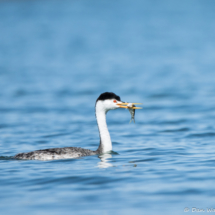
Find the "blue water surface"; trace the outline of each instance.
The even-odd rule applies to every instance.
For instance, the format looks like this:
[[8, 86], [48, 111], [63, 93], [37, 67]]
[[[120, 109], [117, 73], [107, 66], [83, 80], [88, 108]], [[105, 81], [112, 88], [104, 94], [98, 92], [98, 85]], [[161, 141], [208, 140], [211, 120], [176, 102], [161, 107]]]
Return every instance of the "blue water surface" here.
[[[215, 54], [215, 1], [195, 0], [167, 1], [143, 0], [65, 0], [11, 1], [0, 1], [0, 178], [0, 214], [58, 215], [63, 214], [117, 214], [121, 215], [140, 214], [158, 214], [173, 215], [184, 214], [184, 208], [188, 206], [190, 215], [194, 207], [205, 210], [215, 207]], [[11, 158], [14, 154], [40, 149], [71, 146], [81, 147], [96, 150], [99, 143], [99, 137], [94, 110], [96, 98], [105, 91], [111, 91], [120, 96], [123, 101], [143, 103], [143, 110], [136, 110], [136, 123], [129, 124], [131, 114], [126, 110], [111, 111], [106, 115], [115, 153], [102, 157], [92, 156], [75, 159], [48, 161], [29, 161], [15, 160]]]

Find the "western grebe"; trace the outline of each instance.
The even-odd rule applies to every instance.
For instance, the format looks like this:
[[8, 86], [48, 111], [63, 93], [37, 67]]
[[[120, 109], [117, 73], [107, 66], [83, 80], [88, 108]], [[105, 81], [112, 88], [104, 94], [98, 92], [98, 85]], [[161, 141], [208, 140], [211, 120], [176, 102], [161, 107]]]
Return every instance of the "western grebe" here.
[[[120, 97], [113, 93], [109, 92], [105, 92], [100, 95], [96, 101], [95, 108], [97, 122], [100, 136], [100, 144], [97, 150], [95, 151], [94, 151], [87, 149], [76, 147], [53, 148], [49, 149], [38, 150], [30, 152], [24, 153], [20, 153], [14, 156], [15, 159], [34, 160], [53, 160], [58, 159], [75, 158], [92, 155], [101, 154], [109, 152], [112, 150], [112, 144], [110, 135], [107, 127], [106, 118], [106, 114], [109, 110], [113, 110], [119, 108], [128, 108], [127, 105], [131, 103], [125, 103], [121, 101]], [[133, 107], [133, 109], [141, 109], [138, 107]], [[141, 104], [139, 103], [132, 103], [133, 104]]]

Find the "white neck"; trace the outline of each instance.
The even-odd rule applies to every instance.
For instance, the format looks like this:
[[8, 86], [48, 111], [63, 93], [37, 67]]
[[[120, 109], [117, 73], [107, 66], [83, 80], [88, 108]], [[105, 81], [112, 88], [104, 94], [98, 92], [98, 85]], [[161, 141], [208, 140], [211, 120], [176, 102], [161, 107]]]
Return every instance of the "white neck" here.
[[106, 120], [106, 116], [107, 110], [105, 110], [102, 106], [99, 101], [98, 101], [96, 105], [96, 114], [97, 122], [99, 130], [100, 136], [100, 145], [98, 149], [99, 151], [99, 153], [106, 153], [112, 150], [112, 144], [111, 139], [107, 126]]

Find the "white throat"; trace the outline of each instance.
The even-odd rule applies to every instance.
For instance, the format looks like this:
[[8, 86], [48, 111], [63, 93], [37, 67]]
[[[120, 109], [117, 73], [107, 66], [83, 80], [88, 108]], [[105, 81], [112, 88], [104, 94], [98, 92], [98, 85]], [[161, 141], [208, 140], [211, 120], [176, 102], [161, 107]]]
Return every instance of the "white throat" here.
[[105, 109], [100, 101], [98, 101], [96, 105], [96, 114], [97, 122], [99, 130], [100, 136], [100, 144], [99, 149], [101, 150], [100, 153], [106, 153], [112, 150], [112, 144], [111, 139], [107, 126], [106, 120], [106, 116], [107, 110]]

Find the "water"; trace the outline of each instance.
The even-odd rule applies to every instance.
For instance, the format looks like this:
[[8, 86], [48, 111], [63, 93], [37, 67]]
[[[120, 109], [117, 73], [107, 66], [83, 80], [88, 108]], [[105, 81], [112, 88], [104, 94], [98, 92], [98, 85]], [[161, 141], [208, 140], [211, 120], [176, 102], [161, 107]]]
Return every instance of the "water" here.
[[[204, 209], [215, 207], [214, 200], [215, 160], [214, 156], [215, 146], [215, 66], [214, 13], [215, 5], [214, 1], [193, 0], [187, 1], [131, 1], [127, 0], [107, 1], [94, 0], [90, 1], [30, 1], [0, 1], [0, 8], [0, 164], [0, 214], [50, 214], [54, 215], [65, 214], [182, 214], [187, 206], [192, 214], [192, 207]], [[114, 153], [106, 157], [93, 156], [76, 159], [49, 161], [21, 161], [10, 159], [16, 153], [48, 148], [72, 146], [87, 148], [94, 150], [98, 148], [99, 139], [94, 110], [95, 102], [98, 96], [105, 91], [115, 92], [123, 101], [143, 103], [143, 110], [136, 110], [136, 123], [129, 124], [131, 114], [126, 110], [116, 110], [108, 113], [107, 120], [113, 144]]]

